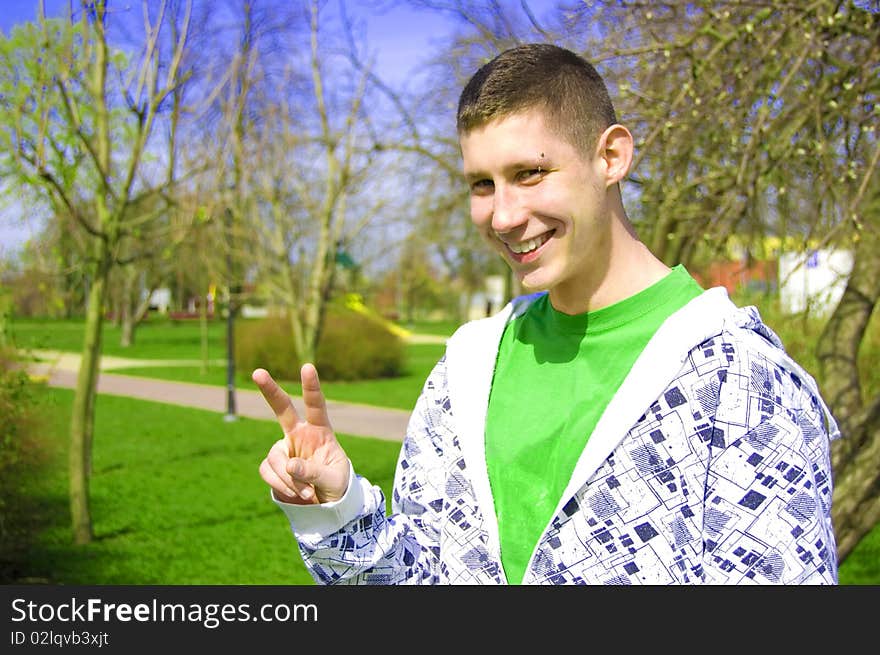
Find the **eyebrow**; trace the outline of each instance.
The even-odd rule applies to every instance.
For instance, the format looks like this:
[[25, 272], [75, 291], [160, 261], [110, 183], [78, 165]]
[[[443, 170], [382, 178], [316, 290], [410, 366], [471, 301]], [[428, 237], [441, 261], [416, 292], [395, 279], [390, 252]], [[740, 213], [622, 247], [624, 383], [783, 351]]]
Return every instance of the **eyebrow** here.
[[486, 174], [478, 172], [464, 172], [463, 176], [466, 182], [473, 182], [490, 177]]
[[[526, 169], [542, 169], [546, 170], [550, 165], [544, 151], [531, 157], [519, 159], [504, 167], [504, 171], [508, 172]], [[472, 171], [463, 171], [464, 179], [470, 182], [485, 178], [491, 178], [490, 174], [477, 170]]]

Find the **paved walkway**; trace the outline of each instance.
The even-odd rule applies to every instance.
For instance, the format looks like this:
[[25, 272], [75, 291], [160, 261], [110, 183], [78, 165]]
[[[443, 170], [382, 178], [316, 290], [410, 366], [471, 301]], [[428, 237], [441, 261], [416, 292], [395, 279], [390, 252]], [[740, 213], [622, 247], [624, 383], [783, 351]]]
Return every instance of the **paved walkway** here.
[[[125, 396], [208, 410], [227, 414], [227, 387], [160, 380], [110, 373], [114, 369], [148, 365], [165, 366], [180, 364], [193, 365], [181, 360], [141, 360], [104, 356], [101, 361], [101, 370], [98, 382], [98, 393]], [[327, 400], [328, 411], [335, 430], [340, 433], [399, 441], [403, 439], [410, 412]], [[80, 354], [49, 351], [31, 351], [40, 361], [28, 367], [32, 375], [46, 379], [50, 386], [74, 388], [79, 368]], [[274, 415], [258, 391], [235, 389], [235, 415], [274, 421]], [[292, 397], [295, 406], [302, 416], [304, 410], [300, 397]]]

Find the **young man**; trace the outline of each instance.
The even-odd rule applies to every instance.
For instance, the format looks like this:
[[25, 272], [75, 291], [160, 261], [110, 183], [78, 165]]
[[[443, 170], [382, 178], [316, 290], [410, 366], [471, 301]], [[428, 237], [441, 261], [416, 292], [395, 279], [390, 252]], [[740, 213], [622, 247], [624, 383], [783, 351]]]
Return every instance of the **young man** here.
[[430, 374], [410, 421], [396, 471], [391, 515], [386, 515], [383, 492], [356, 473], [334, 437], [313, 365], [301, 369], [306, 416], [300, 420], [288, 397], [262, 368], [252, 376], [278, 417], [286, 437], [273, 446], [259, 469], [289, 520], [306, 564], [318, 583], [429, 584], [757, 584], [834, 584], [837, 580], [835, 540], [830, 519], [832, 487], [828, 442], [839, 433], [811, 377], [787, 356], [774, 332], [762, 324], [755, 308], [737, 309], [721, 288], [703, 291], [682, 266], [669, 269], [638, 240], [624, 212], [619, 185], [632, 165], [633, 137], [617, 120], [603, 82], [591, 65], [571, 52], [548, 44], [530, 44], [506, 51], [480, 69], [463, 90], [457, 115], [465, 178], [471, 189], [471, 217], [479, 233], [510, 265], [526, 291], [495, 316], [465, 324], [449, 339], [445, 355]]

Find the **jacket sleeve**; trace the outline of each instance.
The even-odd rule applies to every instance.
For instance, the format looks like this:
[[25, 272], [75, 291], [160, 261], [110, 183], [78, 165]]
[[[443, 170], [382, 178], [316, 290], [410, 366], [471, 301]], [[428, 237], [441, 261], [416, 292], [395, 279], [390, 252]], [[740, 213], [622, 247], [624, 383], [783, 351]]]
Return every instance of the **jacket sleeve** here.
[[813, 379], [792, 361], [783, 367], [777, 353], [739, 345], [728, 369], [721, 374], [717, 409], [711, 430], [701, 436], [708, 453], [702, 510], [704, 582], [711, 584], [837, 584], [836, 546], [831, 521], [832, 482], [829, 441], [839, 435], [836, 424], [821, 399]]
[[443, 503], [444, 469], [449, 432], [447, 417], [449, 409], [445, 392], [445, 360], [441, 359], [428, 378], [410, 420], [396, 468], [391, 515], [386, 515], [386, 500], [382, 490], [361, 476], [352, 475], [348, 491], [341, 501], [317, 506], [297, 506], [276, 502], [288, 517], [305, 564], [318, 584], [435, 584], [439, 582], [439, 518]]

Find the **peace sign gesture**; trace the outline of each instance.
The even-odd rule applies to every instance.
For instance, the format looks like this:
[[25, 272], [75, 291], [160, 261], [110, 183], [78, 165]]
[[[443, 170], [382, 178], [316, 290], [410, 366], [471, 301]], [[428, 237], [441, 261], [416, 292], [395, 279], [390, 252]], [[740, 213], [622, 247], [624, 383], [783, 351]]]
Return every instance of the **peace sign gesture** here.
[[252, 378], [276, 416], [285, 436], [274, 444], [260, 466], [260, 475], [274, 491], [277, 500], [292, 504], [315, 504], [340, 500], [348, 487], [350, 466], [348, 458], [336, 439], [330, 424], [316, 369], [312, 364], [304, 364], [301, 369], [301, 377], [306, 420], [300, 418], [291, 400], [265, 369], [259, 368], [253, 371]]

